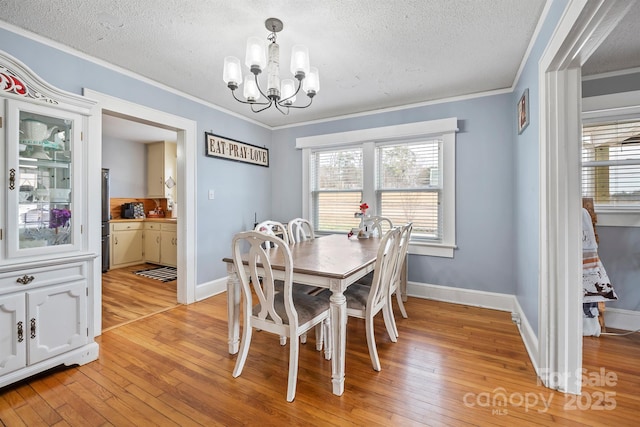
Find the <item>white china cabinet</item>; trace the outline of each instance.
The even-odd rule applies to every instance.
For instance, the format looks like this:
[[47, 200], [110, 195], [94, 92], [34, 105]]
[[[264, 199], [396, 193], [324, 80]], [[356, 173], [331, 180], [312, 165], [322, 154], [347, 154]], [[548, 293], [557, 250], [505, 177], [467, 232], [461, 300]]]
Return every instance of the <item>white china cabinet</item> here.
[[87, 208], [86, 196], [88, 185], [87, 171], [89, 143], [88, 119], [94, 110], [94, 102], [83, 97], [59, 90], [43, 81], [23, 64], [0, 51], [0, 172], [4, 178], [0, 194], [1, 205], [0, 210], [0, 387], [58, 365], [83, 364], [98, 358], [98, 348], [92, 332], [94, 286], [92, 277], [96, 254], [88, 251]]

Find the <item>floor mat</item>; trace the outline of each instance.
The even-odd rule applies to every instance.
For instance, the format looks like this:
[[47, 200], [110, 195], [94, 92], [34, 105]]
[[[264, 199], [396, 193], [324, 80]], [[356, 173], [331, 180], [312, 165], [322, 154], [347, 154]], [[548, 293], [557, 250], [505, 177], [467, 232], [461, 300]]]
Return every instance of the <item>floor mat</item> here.
[[134, 274], [164, 282], [169, 282], [177, 279], [177, 269], [174, 267], [161, 267], [157, 268], [154, 268], [143, 270], [134, 271]]

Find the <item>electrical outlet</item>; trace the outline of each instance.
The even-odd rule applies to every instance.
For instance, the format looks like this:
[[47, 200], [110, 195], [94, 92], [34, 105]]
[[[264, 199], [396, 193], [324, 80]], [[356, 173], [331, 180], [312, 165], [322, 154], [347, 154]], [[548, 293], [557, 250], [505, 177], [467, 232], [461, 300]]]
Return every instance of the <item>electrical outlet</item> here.
[[211, 189], [208, 192], [208, 198], [209, 200], [213, 200], [215, 197], [215, 190]]
[[511, 314], [512, 322], [517, 325], [520, 325], [521, 322], [520, 315], [517, 313], [512, 312]]

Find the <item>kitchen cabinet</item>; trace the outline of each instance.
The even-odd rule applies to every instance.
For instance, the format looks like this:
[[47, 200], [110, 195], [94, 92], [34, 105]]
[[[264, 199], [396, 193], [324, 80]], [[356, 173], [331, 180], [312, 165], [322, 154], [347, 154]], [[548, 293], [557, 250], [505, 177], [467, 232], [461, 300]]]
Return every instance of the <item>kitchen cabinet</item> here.
[[111, 259], [110, 268], [118, 268], [143, 263], [144, 261], [143, 230], [144, 223], [141, 221], [125, 221], [110, 223], [111, 229]]
[[144, 227], [144, 256], [145, 262], [159, 264], [161, 259], [161, 230], [160, 232], [161, 224], [158, 222], [145, 222]]
[[168, 266], [177, 266], [177, 225], [173, 223], [153, 222], [145, 222], [144, 231], [144, 240], [145, 252], [144, 256], [145, 262], [158, 264]]
[[99, 254], [89, 245], [88, 214], [88, 190], [89, 160], [87, 147], [92, 146], [88, 120], [95, 112], [95, 102], [84, 97], [60, 90], [42, 80], [23, 64], [4, 52], [0, 53], [0, 174], [3, 178], [0, 188], [0, 342], [0, 388], [59, 365], [83, 364], [98, 358], [98, 346], [94, 338], [95, 268], [99, 268]]
[[176, 183], [177, 171], [176, 167], [177, 147], [176, 142], [164, 141], [147, 144], [147, 197], [152, 198], [166, 198], [168, 201], [168, 206], [171, 207], [172, 203], [176, 201]]
[[175, 267], [177, 266], [177, 224], [173, 224], [161, 223], [160, 256], [160, 264]]

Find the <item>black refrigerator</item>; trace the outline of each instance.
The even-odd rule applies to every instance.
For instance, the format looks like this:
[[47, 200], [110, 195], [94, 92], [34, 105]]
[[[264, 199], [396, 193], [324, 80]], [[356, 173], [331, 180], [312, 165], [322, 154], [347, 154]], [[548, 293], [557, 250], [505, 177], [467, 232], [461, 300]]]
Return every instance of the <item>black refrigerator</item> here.
[[102, 217], [101, 221], [102, 231], [101, 241], [102, 245], [102, 273], [107, 272], [109, 269], [110, 258], [109, 249], [109, 231], [110, 209], [109, 200], [110, 196], [109, 187], [109, 169], [105, 169], [103, 168], [101, 172], [102, 178], [101, 192], [102, 196]]

